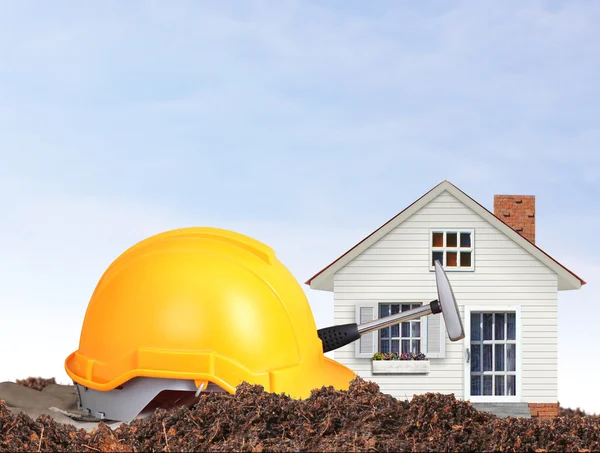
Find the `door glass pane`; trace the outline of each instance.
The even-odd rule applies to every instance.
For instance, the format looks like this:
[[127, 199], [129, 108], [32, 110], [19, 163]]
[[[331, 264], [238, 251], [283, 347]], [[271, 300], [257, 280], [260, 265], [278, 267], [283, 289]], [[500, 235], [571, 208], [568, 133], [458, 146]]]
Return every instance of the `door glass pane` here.
[[416, 354], [420, 353], [420, 340], [412, 340], [412, 347], [413, 345], [411, 352], [415, 354]]
[[515, 340], [516, 338], [516, 314], [514, 313], [508, 313], [506, 317], [507, 317], [507, 340]]
[[410, 337], [410, 322], [403, 322], [402, 325], [402, 337]]
[[402, 340], [401, 344], [402, 348], [401, 353], [404, 353], [411, 352], [410, 349], [410, 340]]
[[385, 354], [386, 353], [390, 352], [389, 349], [389, 341], [387, 340], [381, 340], [380, 343], [380, 352]]
[[447, 233], [447, 235], [446, 239], [447, 243], [446, 246], [449, 247], [457, 247], [457, 233]]
[[481, 341], [481, 314], [479, 313], [471, 313], [471, 340], [474, 341]]
[[485, 344], [487, 345], [483, 345], [483, 371], [493, 371], [492, 364], [492, 345], [490, 344]]
[[503, 312], [491, 313], [470, 313], [471, 329], [471, 384], [472, 396], [503, 396], [516, 394], [516, 314]]
[[472, 344], [471, 359], [471, 371], [481, 372], [481, 345]]
[[474, 396], [480, 396], [481, 394], [481, 376], [479, 375], [475, 375], [471, 376], [471, 395]]
[[493, 325], [492, 321], [493, 314], [491, 313], [483, 313], [483, 340], [492, 340], [492, 331]]
[[491, 375], [484, 375], [483, 378], [483, 395], [492, 395], [493, 385], [493, 376]]
[[412, 336], [415, 337], [419, 338], [420, 336], [420, 322], [418, 321], [413, 321], [412, 324]]
[[511, 395], [512, 396], [516, 395], [516, 376], [514, 375], [507, 375], [507, 395]]
[[505, 325], [504, 318], [504, 314], [502, 313], [496, 313], [495, 316], [495, 340], [504, 340]]
[[507, 351], [507, 371], [516, 371], [516, 345], [514, 344], [508, 344], [506, 345]]
[[503, 344], [496, 344], [495, 347], [495, 371], [504, 371], [504, 349], [505, 345]]
[[391, 352], [394, 353], [399, 353], [400, 346], [399, 341], [401, 340], [397, 340], [397, 339], [395, 340], [391, 340]]
[[504, 384], [505, 376], [503, 375], [496, 375], [495, 378], [495, 395], [500, 396], [501, 396], [505, 395], [504, 390]]

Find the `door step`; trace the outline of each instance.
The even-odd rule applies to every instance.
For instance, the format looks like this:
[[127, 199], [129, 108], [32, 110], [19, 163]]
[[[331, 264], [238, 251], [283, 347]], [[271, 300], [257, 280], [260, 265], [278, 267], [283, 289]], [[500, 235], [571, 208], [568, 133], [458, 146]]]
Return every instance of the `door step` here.
[[472, 403], [472, 406], [479, 411], [489, 412], [501, 418], [514, 417], [531, 418], [530, 411], [528, 403]]

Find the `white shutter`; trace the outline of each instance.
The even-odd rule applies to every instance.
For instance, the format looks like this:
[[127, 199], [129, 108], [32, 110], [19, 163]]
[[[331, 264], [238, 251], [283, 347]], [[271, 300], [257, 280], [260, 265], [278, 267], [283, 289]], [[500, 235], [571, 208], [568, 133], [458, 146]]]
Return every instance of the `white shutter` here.
[[427, 343], [425, 355], [429, 358], [444, 358], [445, 356], [446, 331], [443, 320], [443, 316], [440, 312], [439, 314], [432, 314], [427, 316], [425, 329], [427, 333], [427, 337], [426, 341]]
[[[355, 341], [355, 358], [366, 358], [371, 359], [377, 351], [377, 347], [378, 331], [374, 331], [362, 335], [361, 338]], [[378, 318], [378, 303], [359, 303], [356, 307], [356, 323], [360, 324], [371, 321]]]

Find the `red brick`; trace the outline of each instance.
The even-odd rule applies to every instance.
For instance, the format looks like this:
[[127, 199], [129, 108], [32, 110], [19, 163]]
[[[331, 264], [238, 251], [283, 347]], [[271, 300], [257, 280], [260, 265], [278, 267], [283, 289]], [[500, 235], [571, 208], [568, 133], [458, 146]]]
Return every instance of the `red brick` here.
[[559, 413], [558, 403], [528, 403], [530, 409], [530, 413], [531, 417], [542, 419], [545, 419], [557, 417]]
[[524, 237], [535, 244], [535, 196], [513, 195], [494, 195], [494, 214], [500, 219]]

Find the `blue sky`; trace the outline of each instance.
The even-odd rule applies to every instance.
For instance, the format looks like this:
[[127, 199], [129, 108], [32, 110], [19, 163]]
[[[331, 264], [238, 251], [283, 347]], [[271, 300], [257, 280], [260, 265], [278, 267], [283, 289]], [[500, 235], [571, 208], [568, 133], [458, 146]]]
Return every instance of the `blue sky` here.
[[[3, 0], [0, 4], [0, 239], [0, 301], [2, 312], [0, 381], [42, 374], [67, 381], [61, 362], [76, 347], [86, 304], [101, 274], [117, 255], [144, 237], [171, 228], [193, 225], [220, 226], [248, 234], [269, 243], [301, 282], [445, 178], [491, 210], [495, 193], [537, 195], [537, 244], [589, 282], [582, 291], [560, 294], [560, 403], [600, 413], [600, 397], [589, 397], [600, 369], [596, 361], [600, 340], [594, 334], [600, 314], [599, 299], [600, 141], [600, 49], [600, 3], [591, 1], [518, 2], [434, 1], [425, 4], [382, 0], [373, 5], [357, 1], [202, 2], [198, 1], [95, 2]], [[332, 323], [332, 295], [306, 289], [319, 328]]]

